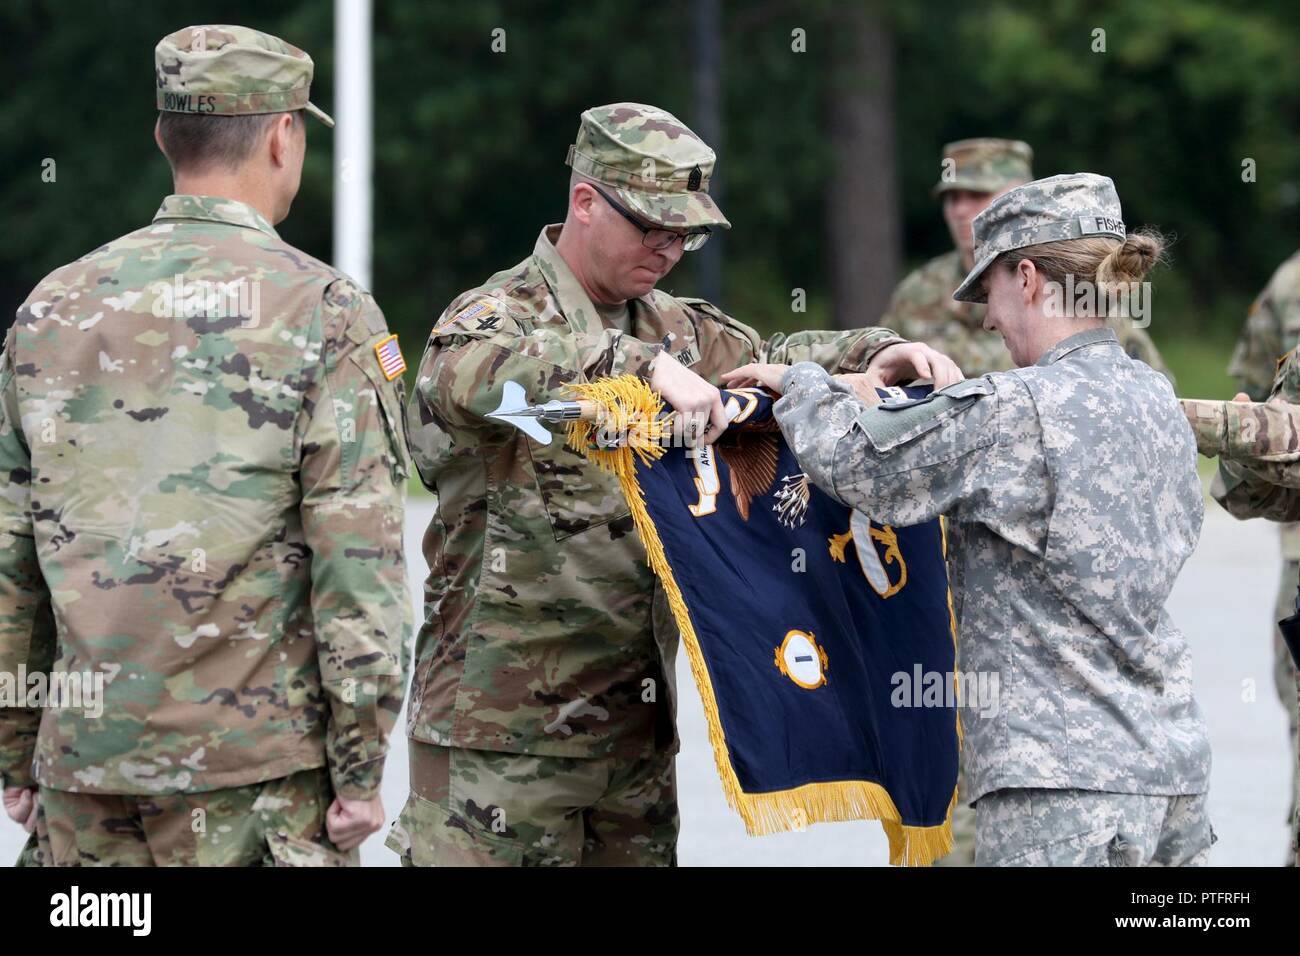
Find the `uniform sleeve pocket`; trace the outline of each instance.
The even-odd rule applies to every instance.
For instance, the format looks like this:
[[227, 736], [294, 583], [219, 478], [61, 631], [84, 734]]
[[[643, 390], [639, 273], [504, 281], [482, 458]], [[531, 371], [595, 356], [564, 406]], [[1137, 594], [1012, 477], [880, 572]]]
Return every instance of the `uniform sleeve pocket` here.
[[350, 360], [356, 363], [374, 389], [378, 411], [386, 437], [387, 463], [396, 483], [405, 480], [410, 474], [410, 463], [405, 402], [405, 390], [404, 383], [400, 376], [388, 382], [379, 367], [372, 350], [367, 346], [357, 350], [351, 355]]
[[[993, 394], [993, 385], [983, 378], [964, 380], [919, 400], [874, 406], [859, 415], [857, 422], [873, 448], [880, 453], [890, 451], [944, 426], [966, 411], [981, 397]], [[946, 437], [953, 443], [950, 458], [992, 444], [996, 437], [994, 428], [949, 429]]]

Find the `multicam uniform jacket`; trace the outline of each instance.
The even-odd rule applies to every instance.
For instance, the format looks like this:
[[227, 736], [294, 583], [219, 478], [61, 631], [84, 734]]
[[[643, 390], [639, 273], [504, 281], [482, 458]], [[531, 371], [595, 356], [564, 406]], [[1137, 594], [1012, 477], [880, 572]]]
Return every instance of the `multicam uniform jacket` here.
[[407, 463], [400, 378], [394, 377], [386, 322], [371, 297], [339, 272], [287, 245], [257, 210], [231, 199], [179, 195], [167, 197], [153, 222], [51, 273], [22, 305], [5, 344], [0, 379], [0, 672], [77, 673], [105, 681], [102, 716], [72, 707], [0, 707], [0, 768], [10, 786], [31, 784], [90, 793], [159, 794], [237, 787], [327, 765], [337, 794], [358, 799], [377, 793], [388, 736], [401, 704], [410, 609], [402, 545], [402, 512]]
[[553, 245], [560, 227], [545, 228], [529, 258], [457, 298], [433, 327], [410, 404], [412, 451], [422, 480], [438, 497], [438, 511], [423, 541], [429, 568], [425, 619], [417, 644], [407, 732], [418, 741], [469, 748], [574, 757], [643, 756], [676, 744], [672, 718], [676, 630], [651, 627], [655, 582], [617, 482], [564, 445], [562, 434], [545, 447], [505, 424], [483, 417], [499, 406], [505, 381], [517, 381], [534, 403], [564, 397], [564, 384], [626, 373], [647, 375], [650, 362], [663, 348], [714, 385], [721, 373], [752, 361], [814, 361], [830, 369], [860, 371], [881, 347], [901, 340], [885, 330], [781, 333], [767, 340], [707, 302], [655, 292], [630, 304], [631, 332], [603, 326], [597, 311]]

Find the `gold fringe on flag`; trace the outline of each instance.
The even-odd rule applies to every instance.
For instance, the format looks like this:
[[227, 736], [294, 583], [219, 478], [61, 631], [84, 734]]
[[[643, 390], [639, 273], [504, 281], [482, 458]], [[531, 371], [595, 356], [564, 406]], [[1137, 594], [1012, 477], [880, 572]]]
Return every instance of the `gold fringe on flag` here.
[[[955, 788], [943, 825], [926, 827], [904, 825], [897, 807], [883, 785], [863, 780], [820, 782], [782, 791], [744, 793], [731, 763], [714, 691], [691, 617], [646, 504], [634, 466], [637, 459], [647, 464], [665, 454], [661, 441], [668, 435], [672, 417], [658, 418], [664, 403], [645, 381], [631, 374], [567, 386], [577, 398], [598, 403], [606, 412], [600, 422], [577, 420], [568, 422], [567, 439], [569, 446], [618, 479], [651, 566], [662, 584], [685, 645], [691, 670], [703, 703], [714, 757], [727, 802], [741, 817], [750, 836], [803, 829], [810, 823], [873, 819], [880, 820], [889, 843], [891, 865], [929, 865], [952, 849], [951, 819], [957, 796]], [[612, 448], [597, 439], [620, 435], [625, 443]], [[950, 618], [955, 643], [956, 631], [949, 593]]]

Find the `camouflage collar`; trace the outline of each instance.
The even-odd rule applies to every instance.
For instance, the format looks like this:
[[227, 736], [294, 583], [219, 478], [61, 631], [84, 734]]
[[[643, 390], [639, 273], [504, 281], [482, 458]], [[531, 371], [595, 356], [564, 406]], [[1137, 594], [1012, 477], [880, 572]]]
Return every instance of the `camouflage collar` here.
[[1045, 353], [1035, 364], [1039, 366], [1046, 366], [1058, 361], [1070, 352], [1092, 345], [1109, 342], [1118, 346], [1118, 339], [1114, 329], [1107, 327], [1101, 327], [1080, 332], [1066, 338], [1059, 342]]
[[[593, 345], [606, 331], [598, 310], [572, 271], [556, 250], [554, 244], [560, 233], [561, 225], [555, 224], [543, 227], [534, 249], [533, 261], [543, 276], [555, 300], [556, 308], [575, 336]], [[685, 306], [666, 294], [658, 295], [653, 291], [646, 296], [628, 300], [630, 331], [624, 334], [648, 343], [662, 343], [683, 365], [690, 366], [699, 360], [700, 354], [695, 326]]]
[[173, 194], [165, 198], [154, 218], [154, 222], [180, 219], [218, 222], [256, 229], [278, 239], [277, 232], [257, 210], [245, 203], [224, 197]]
[[543, 228], [535, 245], [534, 258], [556, 300], [558, 310], [575, 333], [581, 335], [600, 336], [603, 324], [594, 305], [577, 278], [555, 248], [554, 242], [560, 234], [561, 224], [553, 224]]

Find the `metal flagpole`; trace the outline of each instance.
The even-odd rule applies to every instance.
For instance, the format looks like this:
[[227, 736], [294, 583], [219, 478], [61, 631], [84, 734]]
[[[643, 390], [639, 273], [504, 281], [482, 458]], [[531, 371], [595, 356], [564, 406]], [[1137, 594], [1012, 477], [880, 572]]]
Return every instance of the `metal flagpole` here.
[[372, 97], [371, 0], [334, 0], [335, 74], [334, 117], [336, 121], [334, 161], [334, 265], [369, 290], [371, 283], [372, 231]]

